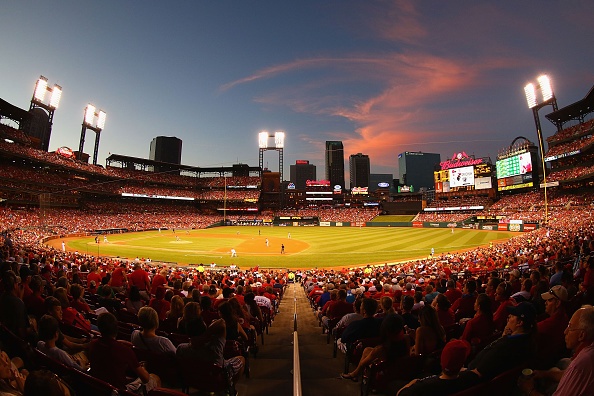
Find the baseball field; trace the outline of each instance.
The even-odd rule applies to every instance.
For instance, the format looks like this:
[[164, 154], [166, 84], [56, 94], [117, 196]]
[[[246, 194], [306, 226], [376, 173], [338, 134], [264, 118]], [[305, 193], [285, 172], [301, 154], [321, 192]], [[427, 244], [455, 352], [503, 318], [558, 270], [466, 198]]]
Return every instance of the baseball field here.
[[[456, 229], [452, 234], [451, 229], [436, 229], [381, 227], [262, 227], [239, 226], [194, 230], [167, 230], [107, 235], [107, 243], [101, 235], [96, 244], [94, 236], [73, 238], [57, 239], [48, 242], [60, 250], [63, 240], [67, 250], [95, 255], [128, 258], [149, 258], [154, 262], [160, 261], [176, 263], [181, 265], [202, 263], [206, 265], [212, 263], [223, 266], [234, 264], [241, 268], [258, 266], [272, 268], [354, 267], [369, 264], [393, 263], [409, 259], [426, 258], [434, 248], [435, 254], [459, 251], [508, 239], [515, 234], [510, 232]], [[231, 257], [234, 249], [237, 257]], [[284, 253], [280, 252], [284, 244]]]

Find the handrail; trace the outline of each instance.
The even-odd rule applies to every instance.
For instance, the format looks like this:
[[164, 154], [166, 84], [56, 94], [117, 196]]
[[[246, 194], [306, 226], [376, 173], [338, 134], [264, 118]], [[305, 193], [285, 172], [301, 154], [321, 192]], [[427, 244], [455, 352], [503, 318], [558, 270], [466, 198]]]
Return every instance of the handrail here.
[[295, 288], [295, 284], [294, 287], [294, 315], [293, 322], [294, 326], [293, 327], [293, 331], [296, 332], [297, 330], [297, 300]]
[[300, 365], [299, 352], [298, 337], [297, 326], [297, 303], [296, 288], [297, 284], [293, 282], [294, 298], [294, 321], [293, 344], [293, 396], [302, 396], [301, 379]]
[[296, 330], [293, 334], [294, 353], [293, 358], [293, 396], [302, 396], [301, 382], [300, 365], [299, 355], [298, 338], [298, 334]]

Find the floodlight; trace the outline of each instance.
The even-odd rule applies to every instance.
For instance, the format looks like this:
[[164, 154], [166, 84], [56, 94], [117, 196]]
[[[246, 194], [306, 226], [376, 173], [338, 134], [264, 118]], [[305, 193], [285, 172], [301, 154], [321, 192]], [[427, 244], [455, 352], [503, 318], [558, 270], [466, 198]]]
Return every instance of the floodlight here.
[[540, 88], [544, 103], [545, 102], [549, 100], [553, 97], [553, 92], [551, 86], [550, 81], [547, 75], [543, 75], [537, 78]]
[[268, 133], [267, 131], [263, 131], [259, 133], [259, 148], [267, 148], [268, 144]]
[[529, 108], [533, 108], [537, 106], [537, 104], [536, 93], [534, 84], [530, 83], [524, 87], [524, 89], [527, 102]]
[[58, 107], [61, 98], [62, 90], [61, 86], [60, 86], [56, 84], [53, 88], [49, 106], [55, 109]]
[[95, 114], [95, 106], [91, 105], [93, 104], [88, 104], [85, 110], [85, 114], [84, 119], [85, 124], [90, 125], [91, 125], [92, 127]]
[[37, 101], [42, 102], [45, 96], [45, 94], [47, 90], [47, 85], [48, 81], [46, 77], [40, 76], [41, 77], [37, 80], [36, 87], [34, 93], [34, 97]]
[[275, 140], [275, 147], [278, 148], [284, 148], [284, 143], [285, 133], [281, 131], [277, 131], [274, 136]]
[[106, 117], [106, 113], [102, 110], [100, 110], [98, 114], [97, 127], [102, 130], [104, 129]]

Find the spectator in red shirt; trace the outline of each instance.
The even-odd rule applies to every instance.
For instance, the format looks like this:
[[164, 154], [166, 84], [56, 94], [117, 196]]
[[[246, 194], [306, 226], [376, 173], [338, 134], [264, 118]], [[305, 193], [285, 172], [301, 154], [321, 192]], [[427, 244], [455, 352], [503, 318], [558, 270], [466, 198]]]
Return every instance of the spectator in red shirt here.
[[157, 291], [157, 288], [161, 286], [163, 287], [167, 287], [168, 283], [167, 278], [167, 273], [168, 273], [166, 269], [162, 269], [153, 277], [150, 291], [151, 295], [155, 295]]
[[447, 297], [443, 294], [438, 294], [436, 298], [433, 301], [431, 305], [436, 309], [438, 316], [440, 324], [445, 328], [446, 328], [455, 324], [455, 316], [454, 312], [451, 308], [451, 304]]
[[469, 318], [473, 317], [475, 313], [474, 308], [474, 304], [476, 300], [476, 289], [477, 285], [475, 280], [468, 280], [465, 285], [464, 288], [465, 293], [458, 299], [453, 303], [451, 308], [455, 315], [456, 320], [460, 321], [459, 320], [463, 318]]
[[569, 319], [566, 313], [564, 305], [568, 299], [568, 294], [566, 288], [560, 285], [552, 287], [548, 292], [540, 294], [545, 303], [545, 311], [548, 316], [547, 318], [537, 323], [537, 332], [538, 350], [536, 362], [543, 365], [539, 367], [550, 367], [566, 352], [564, 332], [569, 322]]
[[42, 295], [43, 288], [42, 279], [40, 275], [36, 275], [32, 277], [30, 284], [33, 293], [28, 297], [23, 299], [27, 309], [27, 313], [34, 316], [38, 319], [47, 312], [44, 303], [45, 299]]
[[[97, 324], [101, 333], [102, 337], [98, 338], [91, 342], [88, 353], [91, 367], [91, 375], [111, 384], [119, 389], [126, 389], [134, 393], [141, 394], [145, 394], [156, 387], [160, 386], [160, 379], [153, 374], [149, 374], [147, 370], [138, 361], [132, 349], [116, 340], [116, 336], [118, 333], [118, 322], [116, 317], [110, 313], [102, 313], [97, 320]], [[132, 382], [128, 381], [127, 374], [128, 370], [138, 375], [138, 379]]]
[[455, 301], [462, 297], [462, 291], [456, 288], [456, 282], [451, 279], [447, 281], [447, 289], [445, 293], [446, 296], [452, 305]]
[[160, 321], [164, 321], [166, 318], [171, 306], [169, 301], [165, 300], [165, 295], [166, 289], [162, 287], [158, 287], [155, 297], [150, 300], [149, 306], [157, 311]]
[[97, 266], [94, 263], [91, 267], [91, 270], [87, 276], [87, 287], [90, 291], [92, 289], [91, 286], [91, 282], [94, 281], [96, 286], [93, 290], [95, 290], [96, 292], [97, 286], [101, 284], [102, 277], [98, 270]]
[[146, 300], [150, 300], [148, 293], [151, 287], [150, 280], [147, 272], [141, 268], [140, 262], [134, 265], [134, 270], [128, 278], [130, 286], [136, 286], [138, 289], [142, 297]]
[[128, 280], [125, 271], [127, 264], [123, 263], [112, 272], [109, 284], [114, 292], [119, 293], [124, 292], [127, 287]]
[[491, 300], [487, 294], [483, 293], [478, 295], [475, 304], [475, 313], [474, 317], [466, 322], [462, 336], [459, 338], [473, 344], [477, 345], [482, 349], [493, 334], [495, 329], [493, 322], [493, 316]]
[[516, 301], [511, 297], [512, 291], [512, 287], [510, 283], [505, 281], [500, 283], [496, 290], [496, 301], [499, 302], [499, 305], [493, 316], [494, 325], [497, 331], [503, 331], [507, 323], [508, 312], [507, 309], [508, 306], [513, 306], [517, 305]]

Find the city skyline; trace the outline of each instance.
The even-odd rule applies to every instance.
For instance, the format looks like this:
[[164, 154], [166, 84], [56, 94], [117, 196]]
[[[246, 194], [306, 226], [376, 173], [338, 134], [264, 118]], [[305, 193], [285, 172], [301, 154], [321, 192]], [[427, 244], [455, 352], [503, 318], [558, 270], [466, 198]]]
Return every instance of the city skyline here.
[[[492, 159], [517, 136], [525, 136], [536, 143], [534, 121], [524, 99], [523, 87], [544, 72], [550, 76], [560, 109], [583, 98], [594, 83], [593, 54], [588, 50], [594, 28], [588, 21], [594, 10], [592, 2], [559, 3], [552, 0], [494, 4], [486, 1], [463, 1], [452, 3], [326, 1], [306, 0], [298, 3], [260, 2], [135, 4], [109, 0], [101, 3], [7, 2], [0, 17], [3, 57], [0, 67], [0, 98], [27, 110], [36, 79], [41, 75], [63, 88], [62, 100], [55, 114], [50, 151], [65, 145], [76, 150], [85, 106], [90, 103], [108, 113], [97, 157], [102, 165], [109, 153], [148, 158], [146, 149], [154, 136], [177, 136], [185, 143], [182, 164], [207, 167], [245, 163], [254, 166], [258, 163], [258, 134], [261, 130], [286, 132], [284, 180], [289, 178], [287, 167], [298, 159], [307, 159], [319, 168], [324, 168], [325, 141], [343, 141], [345, 156], [361, 152], [371, 156], [371, 172], [398, 174], [397, 154], [407, 151], [436, 152], [447, 158], [458, 151]], [[541, 115], [545, 139], [556, 130], [544, 117], [544, 109]], [[267, 152], [264, 163], [275, 172], [277, 159]], [[92, 139], [88, 139], [84, 152], [93, 153]]]

